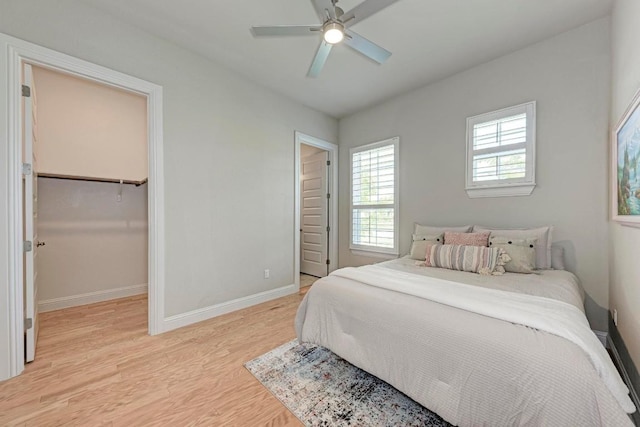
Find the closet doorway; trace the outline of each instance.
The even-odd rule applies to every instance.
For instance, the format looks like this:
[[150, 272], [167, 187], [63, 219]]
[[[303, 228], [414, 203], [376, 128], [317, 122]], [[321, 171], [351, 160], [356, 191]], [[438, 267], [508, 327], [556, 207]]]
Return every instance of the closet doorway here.
[[24, 111], [23, 102], [24, 64], [30, 64], [104, 84], [146, 97], [147, 111], [147, 135], [149, 172], [148, 189], [148, 323], [148, 334], [155, 335], [165, 330], [164, 311], [164, 192], [162, 86], [18, 39], [0, 33], [0, 41], [5, 45], [6, 67], [0, 70], [0, 77], [7, 92], [6, 122], [7, 126], [7, 150], [6, 175], [7, 189], [4, 200], [6, 204], [6, 232], [8, 237], [7, 264], [4, 287], [7, 291], [7, 298], [0, 300], [0, 311], [7, 313], [4, 321], [0, 321], [0, 334], [3, 338], [0, 354], [0, 360], [7, 369], [0, 370], [1, 379], [7, 379], [23, 373], [25, 362], [24, 332], [32, 326], [26, 316], [25, 303], [24, 250], [29, 242], [25, 242], [25, 225], [23, 185], [25, 178], [23, 127]]
[[308, 286], [317, 278], [326, 276], [330, 272], [337, 268], [337, 146], [322, 140], [296, 132], [296, 174], [295, 178], [296, 186], [296, 243], [295, 247], [296, 255], [296, 282], [298, 286]]
[[38, 313], [53, 311], [147, 293], [148, 253], [148, 206], [147, 100], [146, 96], [46, 68], [24, 64], [24, 80], [23, 99], [25, 107], [24, 162], [31, 165], [29, 173], [24, 175], [25, 225], [25, 241], [33, 242], [25, 253], [25, 318], [29, 319], [25, 336], [25, 362], [34, 361], [39, 327]]

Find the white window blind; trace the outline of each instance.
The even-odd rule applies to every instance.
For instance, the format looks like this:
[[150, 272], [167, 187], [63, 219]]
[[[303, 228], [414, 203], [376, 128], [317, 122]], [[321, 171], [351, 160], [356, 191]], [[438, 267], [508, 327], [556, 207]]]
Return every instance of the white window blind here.
[[351, 210], [352, 214], [351, 231], [351, 248], [379, 252], [397, 254], [397, 159], [398, 137], [351, 150]]
[[[530, 194], [534, 187], [535, 102], [525, 104], [473, 117], [467, 119], [467, 192], [472, 197], [519, 195]], [[493, 188], [502, 188], [497, 191], [485, 191]]]

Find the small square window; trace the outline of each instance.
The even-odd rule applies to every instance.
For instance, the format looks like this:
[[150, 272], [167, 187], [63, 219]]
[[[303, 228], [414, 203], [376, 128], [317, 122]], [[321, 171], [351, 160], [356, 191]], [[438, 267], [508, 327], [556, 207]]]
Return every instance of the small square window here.
[[485, 197], [519, 196], [530, 195], [535, 186], [535, 118], [536, 102], [532, 102], [467, 118], [467, 148], [466, 191], [470, 198]]

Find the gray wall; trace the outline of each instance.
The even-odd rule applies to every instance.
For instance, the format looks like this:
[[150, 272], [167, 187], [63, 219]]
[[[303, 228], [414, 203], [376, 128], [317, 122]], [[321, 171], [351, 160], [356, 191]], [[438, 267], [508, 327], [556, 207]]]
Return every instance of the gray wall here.
[[[640, 229], [622, 226], [615, 223], [610, 223], [610, 268], [611, 272], [610, 291], [610, 308], [618, 310], [618, 330], [636, 366], [640, 367], [640, 285], [640, 268], [638, 252], [640, 248]], [[612, 91], [611, 128], [615, 129], [619, 121], [634, 97], [636, 91], [640, 90], [640, 31], [640, 3], [636, 0], [616, 0], [612, 15]]]
[[[337, 121], [247, 80], [220, 65], [163, 40], [159, 39], [75, 0], [40, 1], [36, 0], [3, 0], [1, 4], [0, 31], [7, 34], [159, 84], [164, 87], [164, 142], [166, 254], [165, 316], [170, 316], [293, 284], [294, 256], [294, 130], [333, 142], [337, 141]], [[0, 287], [0, 372], [0, 379], [7, 377], [8, 310], [6, 305], [9, 283], [1, 282]], [[6, 200], [7, 156], [0, 156], [0, 200]], [[0, 209], [0, 242], [7, 242], [7, 213]], [[0, 152], [7, 153], [6, 120], [0, 120]], [[0, 277], [6, 277], [7, 264], [6, 244], [0, 248]], [[6, 102], [0, 104], [0, 117], [6, 117]], [[6, 70], [4, 53], [0, 61], [0, 74]], [[271, 279], [263, 279], [264, 268], [271, 269]], [[0, 99], [6, 99], [6, 88], [1, 87]]]
[[74, 297], [96, 292], [112, 291], [119, 288], [134, 287], [147, 284], [147, 186], [122, 185], [122, 201], [116, 201], [120, 185], [115, 183], [93, 182], [40, 178], [38, 182], [38, 239], [47, 244], [38, 249], [37, 265], [38, 273], [39, 303], [46, 303], [56, 299]]
[[[437, 225], [479, 224], [508, 227], [555, 225], [554, 240], [566, 248], [568, 267], [577, 273], [587, 292], [587, 314], [594, 329], [607, 330], [606, 310], [601, 307], [608, 307], [607, 212], [606, 204], [607, 174], [603, 160], [607, 154], [610, 69], [609, 21], [605, 18], [471, 69], [341, 120], [339, 127], [341, 166], [340, 221], [340, 266], [357, 265], [379, 260], [355, 255], [349, 250], [349, 175], [349, 148], [400, 135], [400, 250], [408, 253], [413, 222]], [[465, 192], [465, 121], [467, 117], [533, 100], [537, 100], [537, 186], [530, 197], [469, 199]]]

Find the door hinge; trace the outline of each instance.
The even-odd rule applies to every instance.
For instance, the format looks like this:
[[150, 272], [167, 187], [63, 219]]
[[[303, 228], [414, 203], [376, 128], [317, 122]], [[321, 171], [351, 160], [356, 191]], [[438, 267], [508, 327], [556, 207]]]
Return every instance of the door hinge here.
[[25, 175], [31, 175], [32, 171], [32, 165], [29, 163], [23, 163], [22, 166], [22, 174]]
[[25, 331], [32, 328], [33, 326], [33, 319], [31, 318], [25, 318], [24, 321], [24, 329]]
[[327, 193], [326, 197], [327, 195], [327, 199], [330, 199], [330, 193]]
[[326, 163], [327, 166], [330, 166], [331, 165], [331, 161], [329, 160], [327, 160]]
[[32, 241], [24, 241], [23, 244], [23, 250], [24, 252], [28, 252], [32, 251], [33, 245], [32, 246]]
[[327, 266], [328, 265], [330, 264], [330, 260], [328, 258], [326, 261]]
[[326, 229], [327, 232], [331, 231], [330, 230], [330, 226], [327, 226]]
[[31, 95], [31, 89], [30, 87], [26, 85], [22, 85], [21, 88], [21, 92], [23, 97], [30, 97]]

